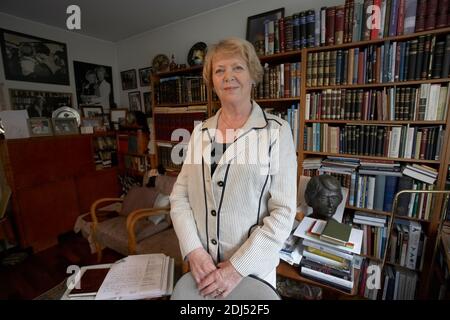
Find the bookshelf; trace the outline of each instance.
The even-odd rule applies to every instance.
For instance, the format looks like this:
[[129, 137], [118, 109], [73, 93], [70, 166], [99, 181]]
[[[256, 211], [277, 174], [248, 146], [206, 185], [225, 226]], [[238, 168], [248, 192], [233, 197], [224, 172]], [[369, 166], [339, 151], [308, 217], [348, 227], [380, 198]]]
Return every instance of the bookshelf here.
[[[351, 42], [342, 44], [302, 49], [302, 68], [306, 70], [302, 85], [300, 104], [300, 140], [302, 144], [298, 150], [299, 174], [310, 175], [314, 170], [303, 170], [302, 164], [310, 158], [326, 158], [331, 156], [350, 160], [355, 158], [365, 162], [400, 164], [399, 173], [406, 166], [431, 167], [434, 172], [433, 190], [443, 190], [446, 182], [450, 151], [448, 147], [450, 116], [448, 111], [450, 78], [438, 71], [432, 61], [436, 61], [436, 42], [445, 48], [450, 45], [450, 27], [402, 35], [383, 37], [377, 39]], [[424, 298], [428, 296], [430, 266], [426, 263], [420, 268], [405, 267], [405, 262], [388, 259], [394, 245], [392, 240], [404, 235], [409, 231], [407, 227], [398, 227], [395, 223], [393, 234], [384, 235], [384, 247], [386, 254], [381, 258], [365, 252], [361, 255], [369, 260], [407, 271], [412, 270], [417, 276], [416, 298]], [[429, 203], [426, 214], [400, 216], [396, 215], [396, 219], [406, 222], [406, 226], [418, 223], [425, 238], [427, 238], [423, 260], [430, 261], [436, 239], [440, 216], [441, 197], [431, 198], [423, 197], [423, 201]], [[417, 46], [419, 40], [425, 48], [425, 42], [434, 47], [429, 49], [429, 61], [423, 69], [427, 75], [415, 74], [408, 74], [409, 66], [418, 65], [419, 53], [414, 61], [409, 65], [404, 62], [400, 68], [400, 61], [408, 58], [405, 47]], [[352, 216], [358, 211], [387, 217], [390, 225], [391, 210], [378, 210], [372, 207], [368, 208], [367, 198], [363, 199], [362, 204], [346, 204], [347, 222], [352, 222]], [[363, 131], [365, 135], [376, 134], [382, 130], [385, 144], [376, 152], [377, 146], [373, 145], [373, 149], [365, 150], [367, 143], [372, 144], [375, 140], [357, 140]], [[436, 93], [435, 98], [431, 103], [429, 92], [425, 95], [424, 107], [418, 117], [421, 88], [425, 93], [432, 85]], [[360, 52], [367, 52], [362, 63], [358, 64], [348, 56], [355, 55], [356, 48]], [[395, 129], [401, 132], [396, 147], [392, 139], [386, 140], [386, 134], [392, 138], [392, 131], [394, 127], [406, 129]], [[413, 149], [406, 153], [408, 143], [414, 139], [422, 150], [415, 154]], [[398, 186], [390, 190], [393, 194], [403, 189], [411, 189], [418, 179], [413, 179], [413, 184]], [[353, 177], [378, 177], [374, 174], [358, 174], [358, 169], [349, 174]], [[431, 139], [421, 142], [424, 132], [430, 130], [435, 130]], [[380, 53], [391, 50], [392, 46], [399, 49], [397, 55], [387, 56]], [[372, 95], [376, 100], [363, 100], [357, 105], [357, 96], [367, 94], [369, 99]], [[388, 56], [392, 65], [387, 67], [379, 61]], [[364, 198], [364, 192], [368, 191], [369, 180], [363, 180], [365, 190], [359, 196]], [[356, 110], [346, 110], [348, 105], [369, 108]], [[318, 56], [328, 56], [328, 61], [320, 65]], [[375, 295], [379, 299], [383, 298], [383, 286]], [[443, 107], [439, 117], [435, 112], [440, 102]], [[416, 92], [407, 103], [405, 97], [411, 92]], [[403, 108], [409, 108], [400, 111], [394, 110], [393, 105]], [[429, 184], [421, 183], [418, 187], [429, 188]], [[398, 148], [397, 153], [391, 154], [390, 148]], [[408, 129], [414, 130], [414, 134], [407, 135]], [[445, 53], [440, 58], [442, 64], [446, 57]], [[345, 144], [357, 144], [349, 149]], [[318, 78], [328, 77], [327, 81]], [[338, 176], [344, 174], [333, 172]], [[427, 147], [433, 148], [426, 152]], [[350, 92], [350, 98], [345, 94]]]
[[140, 128], [134, 127], [136, 128], [124, 128], [116, 133], [117, 147], [117, 161], [119, 172], [119, 174], [142, 178], [148, 170], [150, 166], [149, 161], [148, 148], [147, 148], [149, 140], [148, 133], [146, 133]]
[[176, 174], [181, 168], [181, 164], [174, 163], [171, 158], [172, 149], [178, 143], [182, 141], [182, 138], [176, 139], [171, 138], [176, 129], [186, 129], [178, 132], [182, 135], [190, 134], [194, 127], [194, 122], [198, 121], [202, 121], [211, 115], [212, 101], [211, 94], [204, 83], [202, 76], [203, 65], [191, 67], [152, 74], [151, 84], [152, 88], [153, 122], [153, 126], [155, 134], [155, 154], [152, 163], [152, 168], [161, 165], [168, 171]]

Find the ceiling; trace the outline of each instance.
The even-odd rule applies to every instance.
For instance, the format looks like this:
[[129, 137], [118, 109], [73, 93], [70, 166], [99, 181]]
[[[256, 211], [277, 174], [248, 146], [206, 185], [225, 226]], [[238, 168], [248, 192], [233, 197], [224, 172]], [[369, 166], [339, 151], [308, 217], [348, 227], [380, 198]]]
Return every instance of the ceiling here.
[[74, 4], [80, 6], [81, 16], [81, 28], [80, 33], [100, 39], [116, 42], [147, 31], [220, 7], [239, 1], [240, 0], [156, 0], [49, 0], [0, 0], [0, 12], [49, 25], [66, 29], [66, 21], [69, 16], [66, 12], [68, 6]]

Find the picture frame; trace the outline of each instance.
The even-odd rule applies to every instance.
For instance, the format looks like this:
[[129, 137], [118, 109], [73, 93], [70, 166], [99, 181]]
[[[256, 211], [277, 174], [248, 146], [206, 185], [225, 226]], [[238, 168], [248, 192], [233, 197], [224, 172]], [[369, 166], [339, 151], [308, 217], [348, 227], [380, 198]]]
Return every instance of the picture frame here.
[[132, 111], [142, 111], [141, 95], [140, 91], [134, 91], [128, 93], [129, 99], [129, 110]]
[[134, 69], [129, 69], [131, 70], [122, 71], [121, 73], [121, 77], [122, 89], [125, 90], [137, 89], [137, 81], [136, 70]]
[[273, 21], [277, 20], [284, 17], [285, 8], [279, 8], [274, 10], [247, 17], [247, 21], [246, 40], [250, 42], [254, 46], [256, 51], [258, 55], [265, 55], [265, 27], [264, 23], [266, 20]]
[[151, 92], [143, 92], [143, 110], [145, 114], [152, 116], [152, 103]]
[[151, 83], [152, 67], [148, 67], [144, 68], [140, 68], [139, 71], [140, 86], [143, 87], [150, 87]]
[[66, 44], [5, 29], [0, 29], [0, 43], [6, 80], [47, 83], [49, 84], [66, 85], [70, 85], [69, 76], [67, 50]]
[[91, 127], [95, 128], [96, 127], [103, 126], [103, 119], [102, 117], [98, 117], [90, 118], [83, 117], [81, 120], [81, 125], [84, 127]]
[[27, 119], [27, 123], [29, 131], [30, 136], [32, 137], [47, 136], [51, 136], [53, 135], [53, 131], [51, 118], [41, 117], [34, 117], [36, 118], [31, 118]]
[[110, 120], [113, 124], [115, 123], [119, 123], [120, 121], [120, 119], [126, 119], [127, 114], [128, 110], [124, 108], [120, 108], [122, 109], [112, 109], [110, 115]]
[[74, 118], [53, 118], [52, 120], [54, 132], [55, 135], [70, 135], [79, 134], [79, 130], [77, 120]]
[[102, 65], [78, 61], [74, 61], [73, 65], [75, 77], [76, 89], [76, 94], [78, 105], [101, 105], [106, 114], [113, 104], [114, 106], [113, 74], [111, 66]]
[[100, 119], [103, 115], [103, 107], [101, 106], [88, 105], [84, 106], [79, 107], [81, 108], [82, 116], [86, 118], [93, 118], [100, 117]]
[[64, 92], [55, 92], [31, 90], [15, 89], [11, 88], [9, 89], [10, 103], [10, 110], [27, 110], [28, 116], [29, 118], [38, 117], [46, 117], [51, 118], [54, 111], [62, 107], [66, 107], [73, 108], [72, 99], [72, 93]]

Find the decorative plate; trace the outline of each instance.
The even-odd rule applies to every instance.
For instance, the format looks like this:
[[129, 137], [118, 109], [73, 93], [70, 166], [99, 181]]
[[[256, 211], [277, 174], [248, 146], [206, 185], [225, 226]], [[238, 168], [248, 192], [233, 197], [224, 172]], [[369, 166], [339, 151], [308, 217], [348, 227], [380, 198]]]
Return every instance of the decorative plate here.
[[152, 62], [152, 68], [157, 72], [164, 72], [169, 70], [169, 66], [170, 62], [168, 57], [166, 55], [162, 54], [159, 54], [155, 56]]
[[52, 118], [75, 118], [77, 122], [78, 126], [80, 126], [80, 116], [79, 112], [75, 109], [70, 107], [65, 106], [57, 109], [52, 113]]
[[197, 43], [193, 45], [188, 54], [188, 58], [187, 59], [190, 66], [201, 65], [203, 64], [204, 60], [207, 50], [207, 45], [203, 42], [197, 42]]

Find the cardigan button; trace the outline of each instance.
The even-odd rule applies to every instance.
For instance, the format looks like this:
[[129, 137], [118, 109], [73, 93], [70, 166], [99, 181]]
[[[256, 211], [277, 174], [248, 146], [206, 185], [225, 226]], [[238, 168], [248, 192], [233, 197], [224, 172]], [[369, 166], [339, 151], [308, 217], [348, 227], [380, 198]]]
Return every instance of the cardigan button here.
[[211, 213], [212, 216], [216, 216], [216, 214], [217, 214], [215, 210], [212, 210]]
[[219, 187], [223, 187], [224, 186], [224, 182], [222, 181], [220, 181], [217, 183]]
[[217, 241], [214, 239], [212, 239], [211, 242], [214, 246], [215, 245], [217, 244]]

